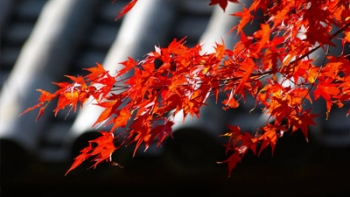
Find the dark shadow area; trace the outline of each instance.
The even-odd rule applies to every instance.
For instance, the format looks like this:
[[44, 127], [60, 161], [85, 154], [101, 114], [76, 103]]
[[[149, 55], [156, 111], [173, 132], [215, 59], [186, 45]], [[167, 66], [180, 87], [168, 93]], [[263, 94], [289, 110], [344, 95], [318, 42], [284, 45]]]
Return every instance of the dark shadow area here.
[[[270, 149], [266, 148], [258, 158], [250, 152], [247, 153], [242, 162], [236, 166], [229, 179], [227, 175], [227, 166], [216, 164], [215, 159], [223, 159], [224, 148], [213, 140], [200, 133], [180, 132], [164, 144], [165, 151], [160, 156], [144, 156], [136, 155], [133, 159], [131, 154], [124, 157], [124, 168], [109, 165], [105, 163], [94, 169], [86, 170], [92, 164], [86, 163], [64, 176], [71, 163], [46, 163], [35, 160], [32, 156], [26, 163], [23, 159], [28, 155], [12, 152], [18, 149], [2, 143], [1, 178], [1, 196], [19, 196], [23, 195], [46, 196], [100, 196], [107, 195], [130, 196], [182, 196], [186, 195], [207, 196], [337, 196], [347, 196], [350, 192], [350, 171], [349, 167], [350, 161], [350, 148], [328, 148], [315, 143], [311, 137], [308, 144], [301, 132], [297, 132], [290, 136], [288, 133], [278, 142], [273, 157]], [[119, 157], [113, 157], [117, 161]]]
[[10, 182], [19, 179], [24, 175], [22, 174], [28, 174], [30, 170], [31, 165], [34, 161], [34, 159], [32, 155], [23, 147], [16, 142], [12, 140], [5, 139], [1, 139], [0, 142], [0, 150], [1, 154], [0, 163], [1, 171], [0, 169], [1, 179], [1, 184], [5, 181], [9, 181]]

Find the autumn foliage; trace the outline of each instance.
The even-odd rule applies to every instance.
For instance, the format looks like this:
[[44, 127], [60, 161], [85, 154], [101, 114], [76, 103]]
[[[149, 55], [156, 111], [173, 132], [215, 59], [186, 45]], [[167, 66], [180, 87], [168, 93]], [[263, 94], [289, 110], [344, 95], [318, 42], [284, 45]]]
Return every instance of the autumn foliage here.
[[[110, 125], [112, 129], [108, 131], [101, 131], [102, 135], [98, 138], [89, 142], [89, 146], [83, 149], [67, 173], [80, 165], [83, 161], [92, 158], [95, 166], [104, 161], [111, 162], [111, 154], [121, 148], [114, 146], [116, 140], [121, 145], [135, 143], [135, 152], [143, 143], [146, 148], [155, 142], [159, 147], [164, 139], [172, 135], [173, 120], [176, 113], [181, 113], [185, 116], [198, 116], [201, 108], [210, 95], [218, 98], [218, 94], [225, 94], [227, 98], [222, 101], [225, 110], [239, 107], [248, 96], [255, 98], [257, 107], [251, 110], [258, 110], [269, 115], [270, 120], [254, 134], [241, 130], [239, 125], [228, 125], [228, 132], [222, 135], [228, 138], [226, 146], [227, 159], [217, 163], [227, 163], [230, 176], [232, 170], [249, 150], [258, 156], [268, 145], [274, 150], [279, 137], [285, 132], [301, 131], [308, 139], [308, 126], [315, 125], [314, 118], [319, 115], [311, 113], [311, 108], [306, 108], [305, 104], [312, 106], [313, 102], [319, 99], [325, 99], [327, 118], [333, 107], [341, 107], [350, 100], [350, 63], [348, 54], [343, 53], [335, 55], [331, 53], [330, 46], [335, 46], [332, 40], [341, 40], [342, 51], [350, 44], [350, 0], [254, 0], [251, 5], [243, 8], [239, 13], [226, 13], [240, 18], [240, 23], [232, 28], [228, 36], [238, 36], [241, 40], [232, 48], [226, 48], [224, 43], [216, 43], [213, 53], [202, 53], [200, 43], [193, 47], [187, 47], [185, 39], [174, 39], [167, 47], [155, 47], [154, 51], [148, 53], [141, 62], [130, 58], [120, 63], [125, 67], [112, 76], [100, 63], [95, 67], [85, 69], [90, 73], [79, 77], [67, 76], [72, 82], [54, 83], [59, 87], [56, 92], [50, 93], [40, 89], [41, 95], [38, 104], [28, 109], [24, 113], [39, 108], [38, 119], [42, 115], [48, 103], [57, 98], [58, 102], [54, 114], [68, 107], [74, 111], [83, 104], [92, 100], [104, 109], [94, 124]], [[260, 25], [260, 29], [251, 35], [246, 35], [243, 28], [256, 19], [258, 11], [263, 13], [264, 20]], [[210, 0], [209, 5], [219, 5], [224, 11], [228, 3], [240, 3], [235, 0]], [[132, 0], [116, 18], [122, 17], [136, 4], [138, 0]], [[326, 56], [313, 58], [312, 54], [320, 47]], [[122, 134], [114, 136], [114, 131], [119, 128], [125, 129]], [[129, 77], [123, 77], [124, 73], [134, 73]]]

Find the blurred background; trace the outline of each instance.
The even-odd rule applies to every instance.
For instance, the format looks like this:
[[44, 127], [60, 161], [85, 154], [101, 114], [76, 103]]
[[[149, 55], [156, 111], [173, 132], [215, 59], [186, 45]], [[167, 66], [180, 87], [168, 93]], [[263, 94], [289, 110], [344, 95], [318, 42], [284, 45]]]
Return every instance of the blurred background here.
[[[265, 123], [264, 118], [259, 111], [249, 113], [255, 102], [251, 99], [239, 109], [223, 112], [220, 105], [211, 105], [202, 109], [200, 119], [186, 120], [185, 124], [174, 125], [174, 139], [167, 139], [161, 148], [152, 147], [145, 153], [141, 147], [136, 156], [132, 158], [133, 147], [127, 147], [115, 153], [112, 158], [125, 168], [103, 164], [94, 169], [86, 170], [92, 163], [86, 163], [64, 176], [80, 149], [87, 145], [87, 141], [99, 135], [91, 126], [101, 109], [95, 107], [87, 106], [76, 113], [67, 114], [68, 110], [63, 110], [54, 117], [54, 102], [47, 108], [45, 114], [36, 122], [37, 110], [19, 117], [20, 112], [36, 104], [40, 94], [34, 90], [38, 88], [53, 92], [57, 89], [53, 82], [67, 81], [63, 74], [82, 75], [86, 73], [82, 68], [92, 67], [97, 62], [102, 63], [112, 73], [121, 68], [118, 63], [124, 61], [129, 56], [139, 60], [157, 45], [164, 47], [175, 38], [180, 39], [187, 36], [186, 46], [193, 46], [201, 41], [206, 41], [203, 50], [209, 52], [215, 41], [219, 42], [224, 37], [227, 47], [232, 47], [236, 40], [233, 36], [223, 36], [239, 21], [229, 15], [241, 7], [236, 4], [229, 4], [225, 14], [218, 6], [210, 7], [208, 0], [155, 0], [139, 1], [128, 15], [116, 21], [114, 20], [118, 13], [129, 1], [119, 0], [115, 3], [110, 0], [0, 0], [0, 25], [1, 31], [0, 104], [1, 196], [15, 196], [32, 194], [36, 196], [64, 196], [71, 195], [94, 196], [98, 195], [159, 196], [174, 196], [192, 194], [200, 196], [292, 196], [300, 195], [319, 196], [348, 196], [350, 192], [350, 119], [345, 116], [349, 106], [331, 112], [329, 120], [325, 121], [325, 116], [318, 117], [318, 127], [310, 127], [310, 135], [308, 143], [300, 131], [292, 135], [288, 133], [278, 141], [273, 157], [268, 147], [258, 158], [249, 152], [228, 178], [227, 166], [215, 164], [226, 158], [223, 140], [218, 136], [226, 131], [225, 124], [239, 124], [243, 130], [254, 132], [258, 126]], [[324, 102], [317, 102], [314, 111], [325, 114]], [[257, 27], [258, 21], [244, 30], [250, 35]], [[333, 52], [337, 53], [339, 49], [335, 48]]]

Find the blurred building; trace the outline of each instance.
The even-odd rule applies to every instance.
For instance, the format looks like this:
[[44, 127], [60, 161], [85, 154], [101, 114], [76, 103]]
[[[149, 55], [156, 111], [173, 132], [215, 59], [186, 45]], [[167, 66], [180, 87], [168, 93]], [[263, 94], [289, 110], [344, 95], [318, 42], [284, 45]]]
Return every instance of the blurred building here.
[[[114, 4], [110, 0], [101, 1], [93, 0], [72, 1], [68, 0], [58, 1], [33, 0], [25, 1], [3, 1], [2, 8], [4, 10], [1, 24], [2, 34], [2, 50], [1, 61], [2, 65], [1, 80], [1, 96], [2, 114], [1, 131], [2, 147], [4, 151], [8, 148], [14, 150], [17, 145], [36, 157], [48, 161], [66, 161], [71, 153], [66, 148], [69, 138], [76, 139], [89, 130], [98, 113], [93, 113], [95, 109], [87, 109], [79, 114], [80, 119], [76, 120], [77, 114], [71, 113], [67, 115], [64, 110], [55, 117], [50, 107], [38, 122], [34, 121], [37, 111], [19, 117], [19, 114], [27, 108], [36, 104], [40, 94], [34, 90], [39, 88], [53, 92], [56, 87], [51, 82], [65, 81], [64, 74], [73, 75], [83, 74], [82, 68], [94, 66], [96, 62], [103, 63], [106, 68], [112, 71], [120, 69], [118, 62], [122, 62], [129, 56], [140, 60], [145, 54], [154, 49], [154, 45], [165, 46], [175, 38], [179, 39], [186, 37], [186, 44], [191, 47], [198, 43], [201, 39], [205, 39], [208, 47], [223, 36], [237, 22], [225, 15], [218, 7], [216, 17], [226, 17], [226, 22], [218, 28], [211, 23], [210, 35], [206, 31], [214, 9], [213, 7], [208, 6], [208, 2], [202, 0], [182, 1], [150, 1], [146, 3], [139, 2], [127, 17], [116, 21], [114, 20], [118, 12], [129, 1], [120, 1]], [[224, 131], [216, 129], [212, 136], [217, 136]], [[218, 126], [213, 123], [213, 127]]]
[[[33, 158], [47, 162], [71, 162], [72, 158], [85, 143], [94, 136], [95, 130], [90, 127], [99, 109], [85, 109], [76, 114], [71, 112], [68, 116], [63, 110], [55, 118], [52, 112], [54, 103], [49, 107], [39, 121], [35, 122], [37, 110], [20, 117], [18, 115], [27, 108], [36, 104], [40, 94], [34, 90], [38, 88], [54, 92], [56, 87], [51, 82], [65, 81], [64, 74], [73, 75], [84, 74], [82, 68], [94, 66], [96, 62], [103, 63], [109, 70], [118, 69], [118, 63], [130, 56], [136, 59], [140, 59], [148, 52], [154, 50], [155, 45], [165, 46], [175, 38], [182, 38], [186, 36], [187, 46], [193, 46], [203, 39], [210, 45], [214, 41], [218, 41], [236, 22], [232, 17], [228, 17], [218, 8], [208, 6], [209, 0], [154, 0], [140, 1], [128, 15], [116, 21], [114, 20], [121, 8], [130, 1], [124, 0], [119, 0], [115, 3], [109, 0], [0, 0], [1, 53], [0, 58], [1, 62], [0, 83], [1, 87], [0, 98], [0, 121], [1, 159], [2, 175], [11, 176], [22, 168], [23, 163]], [[246, 105], [239, 109], [225, 113], [217, 106], [205, 108], [201, 120], [188, 121], [183, 125], [175, 125], [174, 130], [182, 130], [177, 134], [179, 139], [168, 143], [169, 150], [174, 156], [172, 162], [184, 162], [184, 165], [198, 165], [199, 158], [211, 157], [218, 152], [210, 152], [211, 148], [221, 144], [216, 137], [225, 131], [225, 124], [229, 123], [241, 125], [244, 130], [250, 130], [260, 124], [261, 113], [248, 113], [255, 102], [249, 99]], [[350, 147], [350, 123], [349, 118], [345, 116], [347, 109], [345, 108], [331, 112], [330, 120], [326, 123], [323, 117], [318, 120], [321, 126], [313, 128], [311, 134], [320, 144], [331, 147]], [[140, 154], [158, 155], [160, 150], [152, 150]], [[226, 11], [231, 14], [236, 7], [231, 4]], [[232, 46], [235, 40], [229, 37], [227, 41], [228, 46]], [[317, 111], [322, 112], [326, 109], [321, 104]], [[7, 174], [2, 169], [15, 169]], [[189, 134], [188, 130], [197, 130], [193, 135]], [[189, 161], [176, 161], [187, 157]], [[204, 149], [206, 153], [199, 155]], [[221, 25], [217, 20], [224, 21]], [[207, 33], [216, 30], [213, 34]]]

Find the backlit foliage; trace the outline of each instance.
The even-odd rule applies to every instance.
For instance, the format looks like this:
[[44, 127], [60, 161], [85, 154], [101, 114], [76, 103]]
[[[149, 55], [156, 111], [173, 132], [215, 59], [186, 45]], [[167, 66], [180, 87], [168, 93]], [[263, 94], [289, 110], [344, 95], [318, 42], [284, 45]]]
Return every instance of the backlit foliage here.
[[[239, 36], [240, 40], [233, 48], [226, 48], [224, 43], [217, 43], [213, 47], [216, 52], [201, 54], [201, 43], [193, 47], [187, 47], [184, 39], [174, 40], [166, 47], [156, 47], [154, 51], [148, 53], [141, 62], [130, 58], [121, 63], [125, 68], [112, 75], [99, 64], [95, 67], [86, 69], [90, 73], [85, 76], [67, 76], [72, 82], [54, 83], [60, 88], [53, 94], [40, 89], [41, 96], [37, 105], [28, 109], [24, 113], [40, 107], [38, 119], [48, 103], [57, 98], [58, 103], [54, 114], [68, 106], [75, 111], [78, 106], [93, 99], [104, 109], [94, 124], [111, 125], [111, 131], [102, 131], [102, 136], [90, 142], [89, 146], [82, 150], [67, 173], [89, 158], [95, 162], [94, 166], [103, 161], [111, 161], [111, 154], [121, 148], [113, 145], [115, 140], [122, 140], [122, 144], [136, 143], [135, 151], [143, 144], [148, 148], [150, 144], [155, 143], [159, 146], [165, 138], [172, 135], [172, 127], [175, 114], [181, 113], [185, 116], [199, 116], [199, 112], [209, 96], [217, 97], [222, 93], [228, 96], [223, 100], [224, 110], [237, 107], [249, 96], [256, 98], [256, 106], [262, 106], [262, 113], [268, 114], [273, 121], [269, 121], [253, 135], [240, 129], [239, 125], [229, 125], [227, 134], [222, 135], [228, 138], [226, 149], [228, 156], [226, 160], [218, 163], [228, 163], [229, 174], [249, 149], [258, 156], [268, 145], [274, 150], [279, 137], [285, 132], [295, 132], [299, 130], [308, 138], [308, 126], [315, 125], [314, 118], [318, 116], [312, 113], [310, 108], [305, 107], [306, 102], [310, 104], [319, 99], [325, 99], [327, 116], [334, 107], [342, 107], [350, 98], [350, 63], [348, 54], [333, 55], [329, 50], [330, 46], [335, 46], [333, 40], [341, 40], [343, 50], [350, 44], [350, 0], [253, 0], [251, 5], [236, 13], [226, 13], [240, 18], [240, 23], [232, 28], [230, 36]], [[255, 19], [258, 11], [264, 14], [265, 19], [260, 25], [260, 29], [250, 35], [245, 35], [244, 27]], [[310, 55], [321, 47], [325, 54], [322, 65], [316, 65], [317, 59], [312, 59]], [[235, 0], [210, 0], [209, 5], [219, 5], [224, 11], [228, 3], [240, 3]], [[136, 4], [138, 0], [132, 0], [116, 18], [122, 17]], [[119, 128], [124, 128], [123, 136], [114, 136], [114, 131]], [[133, 76], [126, 78], [120, 76], [131, 71]], [[156, 62], [162, 64], [156, 67]], [[118, 93], [112, 92], [118, 89]]]

